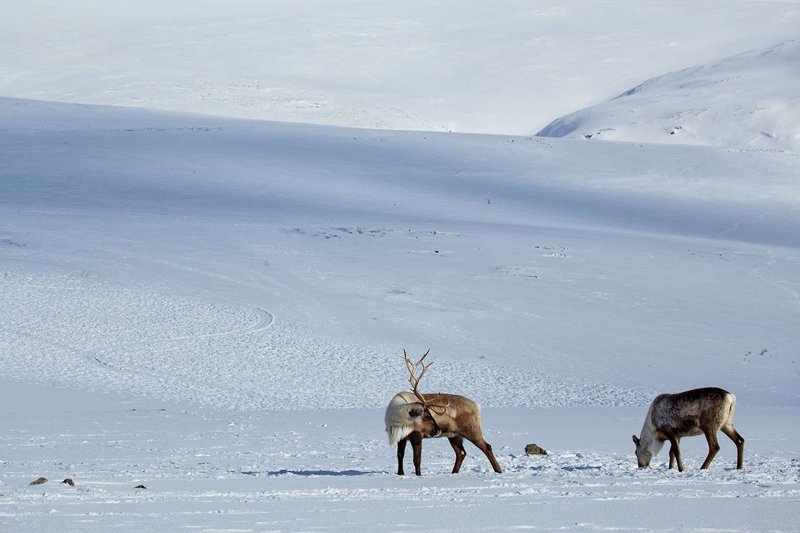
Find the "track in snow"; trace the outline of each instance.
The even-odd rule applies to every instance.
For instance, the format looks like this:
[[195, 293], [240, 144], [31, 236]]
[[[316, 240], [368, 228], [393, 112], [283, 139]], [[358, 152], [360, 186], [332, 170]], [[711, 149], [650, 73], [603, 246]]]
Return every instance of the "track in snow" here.
[[[380, 407], [398, 390], [407, 386], [398, 370], [401, 360], [397, 354], [374, 347], [344, 344], [315, 334], [296, 324], [277, 320], [262, 308], [198, 301], [145, 286], [118, 286], [87, 275], [27, 274], [7, 274], [0, 282], [0, 312], [10, 318], [0, 325], [0, 339], [6, 346], [0, 377], [30, 383], [50, 383], [80, 389], [128, 392], [155, 399], [193, 403], [240, 411]], [[478, 400], [485, 406], [554, 406], [644, 404], [648, 398], [643, 394], [609, 385], [548, 377], [526, 370], [510, 368], [479, 360], [467, 366], [443, 360], [437, 362], [440, 376], [458, 379], [458, 384], [439, 381], [437, 386], [450, 387]], [[487, 390], [493, 391], [491, 400], [484, 397]]]

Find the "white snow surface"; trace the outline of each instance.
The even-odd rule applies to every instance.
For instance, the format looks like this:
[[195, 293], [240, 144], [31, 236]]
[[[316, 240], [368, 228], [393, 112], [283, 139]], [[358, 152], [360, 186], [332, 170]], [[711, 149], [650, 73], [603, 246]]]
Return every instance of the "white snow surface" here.
[[[508, 2], [376, 3], [356, 2], [136, 2], [136, 6], [81, 0], [68, 4], [6, 3], [0, 22], [0, 333], [0, 531], [320, 531], [672, 530], [795, 531], [800, 497], [800, 182], [796, 148], [797, 2]], [[422, 477], [396, 475], [396, 450], [387, 445], [382, 412], [393, 394], [409, 387], [401, 352], [417, 356], [431, 349], [423, 390], [465, 394], [482, 405], [482, 428], [505, 472], [499, 475], [470, 443], [461, 473], [452, 476], [453, 450], [442, 440], [425, 440]], [[686, 472], [668, 470], [666, 448], [648, 469], [637, 469], [632, 441], [655, 393], [720, 386], [737, 395], [736, 427], [745, 439], [745, 469], [735, 470], [735, 447], [725, 436], [710, 470], [698, 470], [708, 448], [702, 436], [681, 441]], [[629, 95], [574, 115], [620, 143], [529, 136], [555, 118], [606, 100], [651, 78]], [[702, 106], [707, 113], [684, 114], [675, 135], [663, 134], [671, 113]], [[548, 456], [526, 456], [523, 447], [534, 441], [550, 451]], [[623, 100], [636, 122], [617, 120]], [[755, 142], [754, 127], [773, 136]]]
[[69, 2], [3, 2], [0, 28], [0, 96], [92, 104], [131, 106], [248, 118], [385, 129], [401, 129], [530, 135], [560, 116], [605, 101], [653, 77], [799, 38], [800, 4], [796, 0], [766, 1], [693, 0], [689, 1], [573, 0], [565, 3], [548, 0], [405, 0], [401, 2], [249, 0], [140, 0], [134, 3], [117, 0], [77, 0]]

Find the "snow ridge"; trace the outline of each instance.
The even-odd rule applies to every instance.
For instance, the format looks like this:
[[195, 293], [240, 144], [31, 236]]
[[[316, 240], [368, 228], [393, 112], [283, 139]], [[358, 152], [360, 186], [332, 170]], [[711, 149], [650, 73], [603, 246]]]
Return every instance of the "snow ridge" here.
[[800, 152], [800, 97], [794, 88], [800, 86], [800, 39], [794, 39], [774, 46], [737, 55], [650, 79], [605, 102], [569, 114], [553, 121], [536, 135], [546, 137], [565, 137], [606, 140], [756, 148]]

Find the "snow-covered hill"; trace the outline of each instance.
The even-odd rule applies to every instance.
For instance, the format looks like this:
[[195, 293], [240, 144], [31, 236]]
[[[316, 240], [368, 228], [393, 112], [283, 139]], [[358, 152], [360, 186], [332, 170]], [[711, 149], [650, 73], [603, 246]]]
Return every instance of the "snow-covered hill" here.
[[[172, 115], [132, 110], [1, 100], [0, 109], [11, 129], [2, 133], [5, 175], [0, 193], [4, 205], [7, 327], [17, 340], [50, 339], [63, 347], [81, 371], [101, 372], [91, 382], [104, 383], [106, 368], [86, 366], [86, 358], [117, 368], [129, 359], [164, 358], [135, 366], [171, 368], [172, 378], [195, 370], [196, 357], [210, 358], [209, 379], [220, 380], [221, 365], [231, 364], [231, 387], [212, 403], [223, 404], [240, 384], [235, 368], [254, 364], [268, 352], [330, 353], [331, 369], [293, 365], [267, 389], [276, 399], [297, 393], [296, 377], [305, 375], [304, 398], [288, 406], [376, 407], [386, 400], [400, 345], [418, 351], [437, 343], [441, 360], [468, 368], [441, 370], [442, 385], [466, 387], [489, 405], [576, 405], [641, 404], [643, 396], [622, 397], [613, 389], [578, 398], [587, 380], [647, 393], [669, 382], [733, 381], [757, 403], [798, 402], [793, 369], [795, 332], [772, 329], [795, 305], [792, 274], [800, 229], [795, 178], [800, 162], [794, 157], [766, 153], [488, 136], [370, 131]], [[310, 328], [311, 343], [275, 341], [238, 346], [240, 334], [271, 322], [259, 309]], [[205, 320], [205, 304], [189, 323], [214, 323], [190, 334], [176, 322], [173, 332], [145, 325], [185, 305], [179, 297], [196, 299], [211, 288], [207, 296], [226, 305]], [[74, 290], [46, 290], [33, 299], [31, 286], [60, 287], [49, 268], [40, 281], [25, 282], [29, 268], [9, 268], [18, 261], [22, 265], [54, 263], [57, 277], [86, 271], [100, 274], [63, 282]], [[62, 358], [48, 343], [20, 351], [5, 371], [31, 378], [35, 358]], [[349, 377], [374, 383], [370, 394], [333, 400], [331, 384]], [[734, 362], [692, 377], [684, 369], [700, 355]], [[38, 334], [28, 329], [43, 312], [34, 302], [59, 302]], [[556, 397], [534, 386], [544, 373], [565, 386]], [[281, 408], [278, 400], [261, 400], [249, 393], [235, 403], [260, 408]], [[771, 365], [753, 367], [747, 353], [768, 350]], [[490, 393], [503, 371], [518, 380]], [[74, 342], [48, 331], [51, 327], [80, 333]], [[56, 367], [65, 372], [69, 365], [42, 362], [45, 380]], [[376, 343], [374, 348], [334, 348], [342, 342]], [[143, 299], [150, 303], [139, 319], [128, 314]], [[186, 348], [198, 339], [219, 345], [216, 349]], [[636, 367], [644, 356], [654, 371], [643, 376]], [[711, 302], [732, 299], [738, 308], [716, 308]], [[111, 291], [118, 315], [102, 302]], [[767, 290], [777, 307], [760, 306]], [[750, 312], [759, 306], [762, 319], [753, 323]], [[363, 354], [355, 362], [343, 355], [350, 350]], [[204, 383], [201, 393], [211, 399], [214, 388]], [[285, 322], [280, 320], [267, 331], [278, 334]], [[128, 333], [110, 339], [107, 329]], [[244, 316], [225, 306], [250, 309]], [[151, 352], [150, 338], [164, 345]], [[173, 350], [192, 355], [185, 363]], [[27, 116], [39, 118], [29, 126], [22, 125]], [[768, 381], [786, 386], [763, 388]]]
[[204, 2], [141, 0], [134, 4], [77, 0], [66, 3], [3, 2], [0, 32], [0, 96], [78, 103], [131, 106], [258, 119], [375, 128], [531, 135], [558, 117], [606, 100], [650, 78], [798, 38], [798, 2], [703, 0], [683, 2], [612, 0], [577, 0], [555, 4], [550, 0], [456, 0], [379, 3], [357, 0], [287, 2], [271, 0], [239, 0]]
[[606, 102], [567, 115], [555, 120], [537, 134], [546, 137], [559, 137], [733, 147], [747, 147], [800, 152], [800, 61], [800, 40], [792, 40], [779, 45], [738, 55], [704, 65], [690, 68], [651, 79]]

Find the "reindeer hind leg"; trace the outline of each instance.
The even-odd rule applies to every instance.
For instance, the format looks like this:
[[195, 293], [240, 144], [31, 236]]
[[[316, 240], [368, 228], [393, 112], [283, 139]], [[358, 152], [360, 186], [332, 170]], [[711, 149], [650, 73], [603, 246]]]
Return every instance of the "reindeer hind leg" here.
[[466, 455], [465, 449], [463, 445], [463, 437], [459, 436], [455, 436], [448, 439], [456, 455], [455, 462], [452, 472], [454, 474], [458, 473], [461, 467], [463, 461]]
[[722, 426], [721, 431], [729, 437], [733, 441], [736, 446], [737, 450], [737, 469], [743, 469], [744, 438], [736, 431], [736, 429], [731, 425], [727, 426]]
[[502, 473], [502, 469], [499, 464], [494, 455], [490, 444], [484, 440], [482, 436], [474, 438], [467, 437], [468, 441], [469, 440], [484, 453], [490, 462], [493, 468], [496, 473]]

